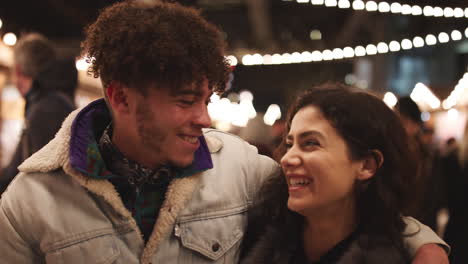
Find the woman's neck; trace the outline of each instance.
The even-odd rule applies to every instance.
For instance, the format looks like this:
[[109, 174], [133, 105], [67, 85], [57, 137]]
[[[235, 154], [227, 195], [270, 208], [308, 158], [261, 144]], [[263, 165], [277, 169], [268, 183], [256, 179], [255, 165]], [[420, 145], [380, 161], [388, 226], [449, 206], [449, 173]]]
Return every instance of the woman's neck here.
[[303, 234], [303, 244], [304, 252], [308, 260], [313, 261], [317, 261], [324, 255], [340, 242], [349, 236], [355, 229], [357, 227], [354, 206], [348, 204], [348, 206], [337, 208], [322, 210], [305, 216], [305, 224]]

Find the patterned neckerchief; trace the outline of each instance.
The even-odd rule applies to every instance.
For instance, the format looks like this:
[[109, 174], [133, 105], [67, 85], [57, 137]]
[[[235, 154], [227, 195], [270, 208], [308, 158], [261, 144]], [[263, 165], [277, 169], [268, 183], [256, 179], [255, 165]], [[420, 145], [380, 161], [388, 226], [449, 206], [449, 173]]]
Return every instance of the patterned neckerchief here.
[[170, 166], [162, 166], [157, 169], [148, 168], [136, 162], [125, 157], [111, 141], [112, 133], [112, 123], [105, 130], [99, 141], [99, 147], [102, 157], [106, 164], [106, 166], [113, 174], [125, 176], [127, 179], [129, 184], [138, 192], [145, 184], [155, 184], [162, 180], [173, 178], [174, 173]]
[[132, 214], [141, 230], [146, 242], [152, 231], [169, 184], [174, 177], [174, 170], [167, 166], [163, 166], [157, 169], [151, 169], [125, 157], [111, 141], [112, 134], [112, 127], [110, 124], [105, 130], [99, 141], [99, 148], [103, 159], [109, 171], [111, 171], [113, 176], [108, 179], [116, 188], [122, 198], [126, 207]]

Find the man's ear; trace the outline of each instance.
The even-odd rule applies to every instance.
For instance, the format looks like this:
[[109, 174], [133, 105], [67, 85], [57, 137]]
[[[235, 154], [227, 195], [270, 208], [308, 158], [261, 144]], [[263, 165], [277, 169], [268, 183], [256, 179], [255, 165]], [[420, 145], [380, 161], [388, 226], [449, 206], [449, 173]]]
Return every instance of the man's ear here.
[[359, 169], [358, 177], [356, 177], [360, 180], [365, 180], [369, 179], [374, 176], [377, 171], [382, 165], [384, 161], [384, 158], [382, 153], [378, 150], [372, 150], [365, 158], [361, 160], [361, 166]]
[[105, 92], [105, 94], [109, 103], [112, 108], [113, 112], [116, 113], [125, 114], [130, 112], [129, 107], [129, 98], [128, 89], [124, 85], [119, 82], [112, 82], [106, 87]]
[[14, 65], [14, 74], [17, 75], [21, 74], [21, 70], [19, 66], [20, 65]]

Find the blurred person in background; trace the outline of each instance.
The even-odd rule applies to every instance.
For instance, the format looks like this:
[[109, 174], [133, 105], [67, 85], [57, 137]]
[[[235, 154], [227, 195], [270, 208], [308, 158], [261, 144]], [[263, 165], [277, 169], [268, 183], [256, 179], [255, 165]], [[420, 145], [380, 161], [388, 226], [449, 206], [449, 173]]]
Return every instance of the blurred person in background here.
[[62, 57], [51, 61], [41, 74], [37, 77], [35, 81], [40, 89], [49, 91], [49, 93], [54, 93], [61, 97], [68, 102], [71, 106], [75, 107], [75, 96], [76, 90], [78, 86], [78, 72], [76, 68], [75, 62], [75, 58], [71, 57]]
[[450, 256], [451, 263], [456, 264], [461, 264], [468, 263], [468, 252], [467, 248], [468, 242], [468, 212], [467, 208], [468, 202], [468, 196], [467, 192], [468, 188], [468, 122], [466, 122], [463, 138], [457, 144], [454, 138], [452, 141], [453, 146], [442, 159], [441, 172], [444, 176], [446, 181], [449, 218], [445, 230], [444, 238], [452, 249]]
[[[296, 264], [303, 263], [409, 263], [412, 252], [404, 240], [410, 238], [413, 231], [415, 220], [410, 218], [402, 219], [401, 213], [407, 202], [407, 196], [413, 187], [406, 184], [414, 175], [416, 167], [408, 145], [406, 134], [397, 116], [378, 98], [356, 89], [339, 85], [324, 85], [307, 90], [299, 96], [290, 109], [286, 123], [286, 134], [277, 152], [284, 174], [271, 178], [262, 188], [248, 222], [241, 263], [247, 264], [268, 263]], [[403, 235], [405, 228], [408, 235]]]
[[9, 164], [4, 168], [0, 177], [0, 195], [19, 171], [17, 167], [26, 159], [49, 142], [59, 129], [66, 116], [76, 108], [71, 94], [75, 91], [77, 84], [77, 71], [73, 59], [58, 59], [52, 43], [42, 35], [35, 33], [29, 33], [20, 38], [14, 49], [14, 59], [13, 82], [26, 101], [25, 108], [24, 127], [18, 144]]
[[[5, 66], [0, 64], [0, 92], [3, 93], [3, 90], [10, 74], [9, 72], [9, 68]], [[2, 131], [4, 126], [3, 119], [5, 117], [3, 114], [2, 117], [0, 119], [0, 131]], [[4, 158], [4, 152], [1, 152], [0, 155], [0, 160], [3, 160]], [[0, 107], [3, 108], [3, 101], [4, 100], [0, 101]], [[4, 150], [4, 145], [2, 144], [0, 144], [0, 149]]]
[[411, 198], [407, 209], [403, 212], [416, 218], [433, 229], [437, 229], [437, 212], [443, 205], [443, 188], [439, 188], [442, 183], [441, 175], [437, 174], [438, 168], [438, 153], [433, 147], [432, 142], [427, 142], [427, 136], [423, 134], [430, 131], [425, 131], [425, 127], [421, 118], [421, 112], [417, 104], [409, 97], [401, 97], [395, 107], [395, 109], [398, 114], [409, 139], [409, 146], [414, 157], [417, 167], [413, 181], [409, 183], [412, 187]]
[[442, 156], [445, 156], [450, 154], [454, 151], [455, 151], [458, 146], [456, 138], [452, 137], [449, 137], [445, 142], [445, 144], [443, 148], [442, 149]]

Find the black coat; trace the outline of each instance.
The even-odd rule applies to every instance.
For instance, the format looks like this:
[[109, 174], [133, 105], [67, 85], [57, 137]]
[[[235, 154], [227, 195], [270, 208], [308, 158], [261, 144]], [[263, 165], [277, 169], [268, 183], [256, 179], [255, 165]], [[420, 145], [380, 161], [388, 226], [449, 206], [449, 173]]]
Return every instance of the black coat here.
[[[410, 263], [410, 259], [408, 255], [395, 247], [387, 239], [379, 239], [358, 232], [355, 237], [344, 250], [340, 258], [335, 262], [329, 264], [365, 264], [369, 263], [390, 264], [397, 264]], [[271, 226], [267, 228], [265, 233], [246, 254], [246, 257], [241, 260], [241, 264], [261, 264], [265, 263], [286, 264], [298, 264], [297, 257], [298, 250], [302, 249], [300, 244], [302, 240], [300, 237], [295, 237], [290, 234], [281, 234], [278, 228], [274, 228]]]
[[4, 192], [9, 183], [11, 182], [18, 172], [17, 168], [22, 162], [44, 146], [53, 138], [64, 120], [75, 107], [73, 97], [77, 82], [77, 72], [73, 60], [57, 60], [47, 66], [33, 82], [32, 87], [26, 96], [25, 119], [25, 124], [17, 147], [8, 166], [4, 168], [0, 177], [0, 194]]
[[452, 151], [447, 156], [442, 159], [442, 172], [446, 180], [448, 204], [448, 206], [450, 217], [445, 229], [444, 240], [451, 246], [450, 263], [457, 264], [468, 263], [468, 253], [467, 249], [468, 241], [468, 212], [467, 208], [468, 200], [468, 196], [467, 192], [468, 186], [468, 164], [463, 169], [458, 160], [457, 151]]

